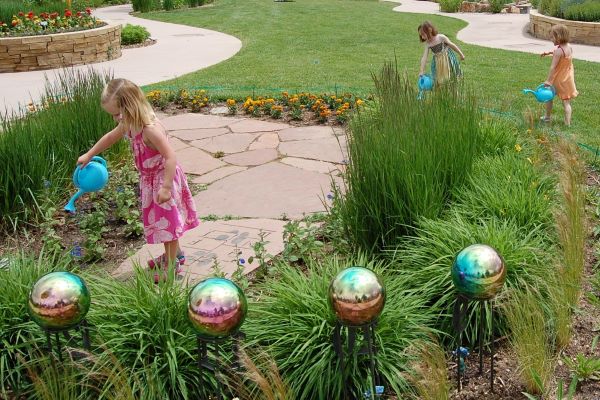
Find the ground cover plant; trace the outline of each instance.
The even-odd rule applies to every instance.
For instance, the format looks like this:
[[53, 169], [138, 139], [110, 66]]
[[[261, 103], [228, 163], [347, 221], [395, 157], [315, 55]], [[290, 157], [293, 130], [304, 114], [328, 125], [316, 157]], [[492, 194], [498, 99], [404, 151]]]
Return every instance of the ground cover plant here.
[[121, 44], [126, 45], [137, 44], [145, 42], [150, 36], [150, 34], [146, 28], [142, 26], [136, 25], [127, 24], [122, 28], [121, 35]]

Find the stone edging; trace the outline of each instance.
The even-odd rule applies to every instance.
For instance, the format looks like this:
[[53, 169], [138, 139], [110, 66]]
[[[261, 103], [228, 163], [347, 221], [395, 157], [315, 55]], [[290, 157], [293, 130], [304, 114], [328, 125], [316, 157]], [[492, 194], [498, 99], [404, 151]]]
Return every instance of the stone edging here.
[[530, 13], [530, 19], [529, 32], [535, 37], [542, 39], [550, 40], [550, 30], [552, 26], [559, 24], [565, 25], [569, 31], [571, 38], [571, 42], [589, 45], [600, 46], [600, 23], [575, 21], [561, 19], [544, 15], [532, 10]]
[[121, 56], [121, 25], [108, 24], [102, 27], [81, 31], [46, 35], [0, 38], [0, 72], [15, 72], [39, 70], [99, 62], [115, 59]]

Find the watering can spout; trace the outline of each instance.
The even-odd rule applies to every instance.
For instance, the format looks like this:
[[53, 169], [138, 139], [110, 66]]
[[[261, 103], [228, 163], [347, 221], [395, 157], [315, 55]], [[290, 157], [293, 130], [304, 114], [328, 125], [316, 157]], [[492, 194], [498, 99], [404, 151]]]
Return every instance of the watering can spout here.
[[64, 210], [70, 213], [75, 213], [76, 209], [75, 205], [75, 201], [83, 194], [86, 192], [82, 189], [79, 189], [71, 198], [68, 203], [64, 208]]
[[531, 93], [535, 95], [536, 92], [530, 89], [523, 89], [523, 92], [524, 94]]

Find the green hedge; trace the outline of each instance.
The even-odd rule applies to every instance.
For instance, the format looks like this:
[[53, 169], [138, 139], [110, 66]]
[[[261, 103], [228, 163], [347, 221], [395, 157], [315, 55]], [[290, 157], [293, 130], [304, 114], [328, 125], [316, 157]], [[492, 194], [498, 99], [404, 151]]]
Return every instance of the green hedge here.
[[146, 41], [150, 36], [150, 34], [146, 28], [142, 26], [136, 25], [127, 24], [121, 31], [121, 45], [129, 45], [142, 43]]

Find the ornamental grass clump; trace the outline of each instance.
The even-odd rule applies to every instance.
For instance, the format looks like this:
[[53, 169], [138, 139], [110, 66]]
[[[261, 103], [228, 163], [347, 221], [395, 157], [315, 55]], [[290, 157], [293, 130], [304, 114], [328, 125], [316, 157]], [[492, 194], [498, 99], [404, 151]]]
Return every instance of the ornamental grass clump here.
[[[504, 259], [507, 272], [505, 287], [518, 289], [538, 281], [550, 272], [553, 250], [552, 239], [541, 226], [521, 227], [513, 220], [501, 219], [491, 217], [476, 221], [456, 210], [452, 210], [442, 219], [423, 219], [419, 221], [419, 228], [415, 236], [407, 238], [404, 244], [396, 250], [387, 252], [387, 255], [397, 262], [393, 268], [406, 280], [409, 287], [414, 287], [430, 306], [431, 311], [439, 315], [438, 328], [449, 334], [453, 333], [450, 315], [457, 293], [451, 280], [451, 268], [455, 257], [463, 248], [476, 243], [482, 243], [494, 247]], [[475, 344], [477, 339], [479, 308], [473, 303], [469, 308], [466, 321], [465, 339]], [[506, 331], [505, 321], [495, 319], [494, 328], [498, 334]], [[486, 323], [488, 327], [491, 321], [490, 309], [486, 307]]]
[[[78, 156], [89, 149], [103, 134], [114, 128], [114, 122], [109, 114], [102, 110], [100, 103], [100, 94], [108, 78], [91, 70], [83, 71], [65, 70], [58, 74], [54, 83], [47, 82], [45, 92], [38, 103], [30, 103], [27, 115], [1, 115], [0, 153], [0, 225], [10, 221], [14, 224], [18, 222], [25, 222], [41, 211], [38, 207], [45, 201], [54, 202], [62, 199], [66, 200], [67, 194], [73, 188], [71, 178]], [[105, 158], [118, 159], [127, 150], [125, 142], [106, 151]], [[44, 198], [38, 195], [43, 192]]]
[[438, 88], [422, 101], [417, 100], [417, 87], [406, 76], [402, 77], [393, 64], [386, 64], [380, 74], [374, 78], [378, 100], [371, 111], [358, 114], [351, 122], [348, 136], [349, 160], [346, 177], [346, 197], [340, 202], [342, 218], [348, 235], [357, 246], [365, 251], [394, 246], [401, 241], [402, 236], [413, 232], [416, 220], [421, 217], [436, 218], [446, 207], [453, 189], [464, 182], [481, 147], [482, 139], [479, 129], [481, 116], [474, 95], [460, 83], [452, 82]]
[[45, 336], [42, 331], [31, 319], [28, 312], [27, 301], [29, 293], [33, 285], [42, 275], [57, 270], [64, 270], [68, 268], [69, 259], [53, 255], [48, 255], [43, 250], [35, 257], [24, 254], [4, 255], [1, 260], [5, 265], [0, 270], [0, 291], [2, 300], [0, 306], [0, 398], [12, 398], [9, 394], [17, 395], [19, 391], [30, 389], [26, 368], [19, 361], [19, 357], [27, 357], [32, 347], [45, 347]]
[[[95, 328], [95, 335], [129, 373], [127, 382], [136, 397], [151, 400], [208, 398], [209, 390], [215, 390], [214, 382], [208, 378], [208, 374], [200, 374], [198, 369], [196, 336], [187, 317], [187, 296], [189, 288], [174, 280], [174, 272], [170, 273], [168, 278], [156, 286], [147, 272], [136, 268], [135, 276], [124, 283], [109, 276], [89, 276], [87, 280], [90, 291], [93, 295], [93, 305], [88, 315], [88, 320]], [[222, 361], [227, 363], [227, 355], [223, 355]], [[102, 354], [97, 355], [102, 362]]]
[[[426, 339], [428, 332], [426, 327], [432, 323], [432, 314], [424, 305], [423, 297], [414, 294], [401, 278], [386, 273], [384, 264], [368, 262], [364, 259], [346, 260], [331, 258], [319, 263], [309, 261], [306, 272], [287, 264], [279, 264], [276, 268], [279, 279], [267, 281], [260, 285], [260, 299], [249, 306], [250, 313], [242, 329], [248, 336], [248, 347], [259, 345], [268, 350], [278, 367], [284, 380], [288, 383], [294, 399], [342, 399], [344, 383], [337, 357], [332, 344], [332, 337], [335, 318], [328, 304], [328, 288], [331, 280], [341, 269], [353, 265], [362, 265], [379, 273], [387, 292], [386, 303], [376, 327], [377, 366], [388, 392], [397, 394], [401, 398], [410, 391], [410, 385], [403, 374], [410, 360], [407, 350], [409, 344], [416, 339]], [[365, 357], [355, 353], [346, 357], [346, 373], [351, 384], [347, 389], [357, 388], [356, 399], [369, 388], [369, 365]], [[355, 351], [361, 346], [361, 340], [357, 339]]]

